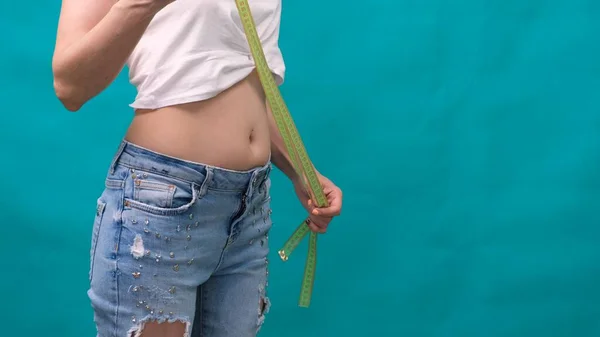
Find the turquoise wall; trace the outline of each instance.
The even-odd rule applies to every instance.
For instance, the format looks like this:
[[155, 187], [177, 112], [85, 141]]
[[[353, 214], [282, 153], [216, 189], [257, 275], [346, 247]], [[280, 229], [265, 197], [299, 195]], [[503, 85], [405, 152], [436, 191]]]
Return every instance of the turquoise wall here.
[[[437, 0], [363, 1], [285, 0], [281, 41], [288, 69], [283, 91], [316, 166], [344, 189], [345, 212], [320, 239], [318, 273], [312, 306], [307, 310], [296, 307], [306, 244], [284, 265], [275, 254], [304, 214], [287, 182], [279, 172], [275, 173], [273, 192], [274, 222], [270, 290], [273, 306], [261, 336], [356, 336], [563, 337], [600, 337], [600, 3], [596, 0], [468, 0], [453, 2]], [[53, 96], [50, 64], [60, 1], [31, 2], [10, 1], [0, 10], [0, 103], [1, 182], [0, 289], [0, 336], [92, 337], [94, 330], [90, 306], [86, 295], [90, 233], [95, 204], [110, 160], [132, 115], [127, 105], [135, 94], [124, 73], [112, 87], [76, 114], [65, 111]]]

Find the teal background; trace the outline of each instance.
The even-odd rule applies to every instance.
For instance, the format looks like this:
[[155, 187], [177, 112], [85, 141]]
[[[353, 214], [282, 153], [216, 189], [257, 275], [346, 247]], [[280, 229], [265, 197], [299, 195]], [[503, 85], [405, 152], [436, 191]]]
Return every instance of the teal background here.
[[[304, 215], [289, 184], [279, 172], [275, 172], [273, 192], [274, 221], [270, 292], [273, 306], [261, 336], [366, 336], [589, 337], [600, 336], [600, 93], [600, 2], [593, 0], [467, 0], [456, 2], [438, 0], [364, 1], [284, 0], [281, 45], [289, 69], [282, 90], [316, 166], [346, 192], [343, 215], [335, 220], [329, 233], [320, 237], [318, 272], [312, 305], [308, 310], [297, 307], [306, 244], [284, 265], [275, 254]], [[104, 93], [75, 114], [65, 111], [53, 96], [50, 65], [60, 1], [30, 2], [10, 1], [0, 10], [0, 84], [1, 208], [0, 263], [0, 336], [92, 337], [94, 330], [90, 306], [86, 294], [91, 223], [107, 167], [132, 115], [127, 105], [135, 95], [124, 74]]]

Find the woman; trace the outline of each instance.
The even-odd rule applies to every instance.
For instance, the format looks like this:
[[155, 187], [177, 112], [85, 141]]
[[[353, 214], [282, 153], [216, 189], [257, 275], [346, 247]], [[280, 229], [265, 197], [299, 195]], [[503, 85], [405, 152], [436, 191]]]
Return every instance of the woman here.
[[[333, 217], [340, 214], [342, 191], [325, 177], [319, 175], [331, 207], [314, 209], [292, 166], [265, 100], [250, 54], [234, 0], [63, 0], [53, 63], [55, 92], [67, 110], [76, 111], [110, 84], [127, 63], [131, 82], [137, 89], [137, 97], [131, 105], [135, 111], [134, 117], [108, 171], [105, 189], [99, 199], [92, 238], [89, 294], [93, 308], [99, 336], [179, 337], [183, 336], [234, 337], [255, 336], [270, 305], [265, 292], [267, 280], [268, 233], [271, 227], [269, 200], [269, 175], [271, 162], [289, 177], [301, 202], [309, 212], [311, 230], [324, 233]], [[280, 85], [283, 81], [285, 66], [278, 46], [281, 0], [249, 0], [271, 71]]]

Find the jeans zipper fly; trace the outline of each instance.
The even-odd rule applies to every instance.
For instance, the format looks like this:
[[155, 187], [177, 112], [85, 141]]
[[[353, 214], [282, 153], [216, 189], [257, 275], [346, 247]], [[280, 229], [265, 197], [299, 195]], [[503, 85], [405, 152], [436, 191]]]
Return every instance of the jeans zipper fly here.
[[243, 194], [242, 197], [241, 201], [241, 205], [234, 219], [235, 220], [241, 216], [245, 210], [246, 208], [246, 194]]

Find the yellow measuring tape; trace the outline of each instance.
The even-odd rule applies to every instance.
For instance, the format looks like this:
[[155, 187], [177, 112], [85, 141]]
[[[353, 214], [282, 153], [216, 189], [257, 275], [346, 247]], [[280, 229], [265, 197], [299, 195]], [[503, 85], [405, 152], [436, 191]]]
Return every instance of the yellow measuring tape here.
[[[317, 207], [328, 207], [328, 202], [318, 178], [313, 165], [309, 158], [299, 134], [266, 61], [264, 53], [249, 6], [248, 0], [236, 0], [237, 7], [256, 66], [262, 86], [275, 120], [293, 164], [294, 168], [311, 197]], [[317, 247], [317, 234], [311, 231], [307, 225], [308, 218], [300, 224], [300, 225], [278, 253], [283, 261], [287, 261], [293, 251], [307, 234], [309, 235], [309, 248], [306, 261], [299, 302], [299, 306], [308, 308], [311, 299], [315, 276]]]

